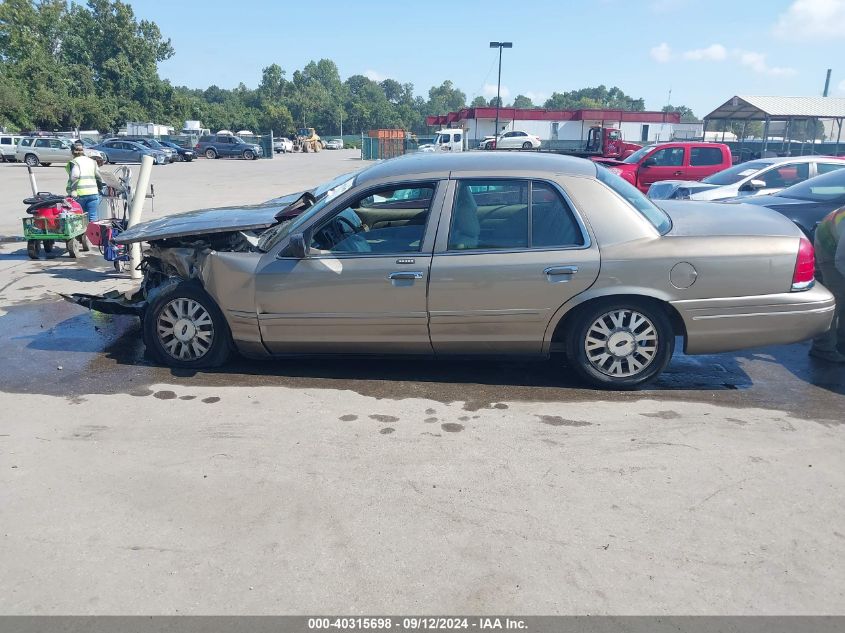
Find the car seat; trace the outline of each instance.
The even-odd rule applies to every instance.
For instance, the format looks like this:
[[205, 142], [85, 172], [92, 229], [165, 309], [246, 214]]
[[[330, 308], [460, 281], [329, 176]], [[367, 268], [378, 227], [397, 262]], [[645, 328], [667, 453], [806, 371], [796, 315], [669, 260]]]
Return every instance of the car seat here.
[[477, 248], [480, 231], [480, 226], [478, 218], [478, 209], [474, 197], [467, 185], [461, 185], [458, 192], [453, 212], [452, 225], [449, 240], [449, 249], [459, 250]]

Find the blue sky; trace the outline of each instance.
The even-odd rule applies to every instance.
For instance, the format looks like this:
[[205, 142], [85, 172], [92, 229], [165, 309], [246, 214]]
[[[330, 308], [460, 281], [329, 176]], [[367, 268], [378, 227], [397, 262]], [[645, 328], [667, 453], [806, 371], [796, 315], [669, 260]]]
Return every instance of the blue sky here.
[[290, 74], [313, 59], [330, 58], [337, 63], [342, 79], [354, 74], [414, 83], [416, 93], [425, 96], [430, 87], [449, 78], [471, 98], [495, 95], [497, 52], [488, 46], [490, 40], [513, 40], [514, 48], [503, 52], [502, 93], [506, 100], [522, 92], [541, 104], [552, 93], [601, 84], [616, 85], [632, 96], [645, 98], [647, 109], [658, 109], [667, 103], [670, 89], [672, 105], [685, 104], [701, 117], [735, 94], [778, 95], [821, 95], [826, 68], [833, 67], [831, 94], [845, 96], [845, 0], [573, 0], [509, 2], [464, 0], [408, 2], [379, 0], [320, 1], [128, 0], [139, 17], [154, 20], [175, 46], [175, 56], [160, 65], [160, 74], [177, 85], [234, 87], [240, 82], [256, 87], [263, 67], [276, 62]]

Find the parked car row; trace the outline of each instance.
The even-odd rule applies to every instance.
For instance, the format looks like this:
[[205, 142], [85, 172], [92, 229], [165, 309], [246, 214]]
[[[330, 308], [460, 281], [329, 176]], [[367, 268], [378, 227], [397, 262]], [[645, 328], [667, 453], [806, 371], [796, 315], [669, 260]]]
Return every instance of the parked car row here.
[[[264, 206], [205, 210], [160, 218], [131, 228], [116, 238], [120, 244], [147, 242], [143, 283], [135, 295], [73, 295], [70, 300], [102, 312], [140, 315], [144, 340], [150, 354], [162, 363], [186, 369], [222, 365], [235, 349], [249, 358], [312, 353], [398, 354], [427, 356], [502, 355], [566, 358], [566, 365], [586, 382], [601, 388], [630, 389], [657, 379], [672, 357], [676, 337], [681, 337], [686, 354], [706, 354], [805, 340], [826, 331], [834, 314], [834, 296], [814, 279], [814, 248], [805, 234], [783, 216], [758, 206], [742, 205], [725, 214], [725, 205], [700, 201], [650, 200], [627, 180], [588, 160], [532, 152], [421, 154], [384, 161], [311, 190], [269, 201]], [[827, 196], [832, 189], [825, 184], [805, 195]]]
[[182, 147], [172, 142], [139, 137], [114, 137], [96, 143], [87, 138], [76, 139], [54, 136], [25, 136], [3, 135], [0, 138], [0, 155], [4, 161], [16, 161], [23, 162], [30, 166], [49, 166], [54, 163], [66, 164], [71, 158], [71, 147], [74, 142], [81, 142], [84, 146], [85, 155], [96, 160], [101, 165], [111, 163], [140, 162], [142, 157], [146, 155], [151, 156], [156, 164], [165, 164], [175, 162], [191, 162], [195, 157], [193, 150]]

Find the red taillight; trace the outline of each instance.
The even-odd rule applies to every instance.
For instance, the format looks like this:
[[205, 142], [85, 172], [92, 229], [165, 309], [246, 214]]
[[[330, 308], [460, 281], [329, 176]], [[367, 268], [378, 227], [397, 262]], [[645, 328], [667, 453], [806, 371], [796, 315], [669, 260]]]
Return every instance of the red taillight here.
[[792, 291], [800, 291], [809, 289], [814, 285], [815, 261], [813, 244], [803, 236], [800, 240], [799, 246], [792, 283]]

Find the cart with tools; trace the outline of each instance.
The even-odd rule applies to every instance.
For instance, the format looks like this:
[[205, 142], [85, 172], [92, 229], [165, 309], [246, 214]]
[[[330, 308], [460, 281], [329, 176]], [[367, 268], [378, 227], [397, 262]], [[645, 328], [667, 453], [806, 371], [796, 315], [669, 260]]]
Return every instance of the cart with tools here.
[[49, 255], [53, 251], [55, 242], [64, 241], [69, 257], [76, 258], [80, 249], [86, 251], [90, 248], [86, 233], [88, 217], [77, 202], [72, 198], [55, 195], [47, 192], [39, 192], [35, 195], [22, 201], [28, 206], [27, 211], [29, 216], [22, 219], [24, 237], [27, 241], [28, 256], [32, 259], [39, 259], [42, 247], [45, 253]]

